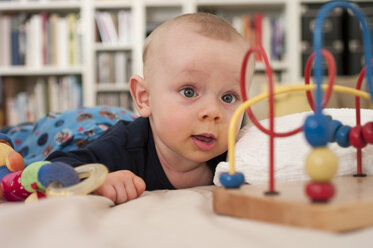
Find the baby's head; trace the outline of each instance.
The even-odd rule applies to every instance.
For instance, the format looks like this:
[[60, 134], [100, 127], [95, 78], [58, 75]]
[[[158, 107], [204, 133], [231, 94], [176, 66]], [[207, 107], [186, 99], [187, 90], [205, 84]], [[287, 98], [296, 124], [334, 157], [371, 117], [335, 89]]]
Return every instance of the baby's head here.
[[[201, 163], [221, 154], [227, 150], [228, 125], [234, 112], [242, 102], [240, 91], [240, 71], [243, 58], [249, 47], [246, 41], [229, 23], [211, 14], [198, 13], [184, 15], [173, 19], [161, 25], [152, 32], [146, 40], [143, 54], [144, 68], [144, 78], [134, 74], [130, 81], [131, 93], [139, 113], [144, 117], [149, 117], [158, 154], [162, 157], [172, 157], [182, 160], [187, 160]], [[253, 74], [254, 66], [252, 61], [249, 65], [248, 74]]]
[[[146, 38], [143, 53], [144, 74], [145, 80], [153, 67], [153, 62], [157, 63], [157, 58], [163, 51], [159, 48], [164, 48], [166, 49], [172, 44], [168, 43], [170, 36], [176, 35], [175, 40], [182, 39], [188, 36], [188, 32], [194, 32], [207, 38], [223, 41], [237, 45], [237, 41], [242, 43], [239, 45], [244, 45], [246, 50], [248, 49], [248, 44], [244, 38], [234, 29], [230, 23], [214, 15], [206, 13], [197, 13], [195, 14], [188, 14], [182, 15], [164, 23], [158, 27]], [[180, 31], [174, 34], [172, 31]], [[177, 46], [182, 50], [183, 50], [183, 47]]]

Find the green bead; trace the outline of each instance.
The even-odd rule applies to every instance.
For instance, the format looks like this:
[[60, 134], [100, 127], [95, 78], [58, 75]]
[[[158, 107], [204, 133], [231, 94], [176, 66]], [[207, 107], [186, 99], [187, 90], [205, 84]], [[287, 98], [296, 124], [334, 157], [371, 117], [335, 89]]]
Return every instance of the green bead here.
[[38, 177], [39, 169], [44, 165], [50, 163], [49, 161], [37, 161], [39, 162], [35, 162], [27, 166], [24, 170], [21, 176], [21, 183], [25, 189], [29, 192], [35, 192], [35, 190], [30, 186], [36, 182], [38, 189], [45, 190], [45, 187], [38, 181]]

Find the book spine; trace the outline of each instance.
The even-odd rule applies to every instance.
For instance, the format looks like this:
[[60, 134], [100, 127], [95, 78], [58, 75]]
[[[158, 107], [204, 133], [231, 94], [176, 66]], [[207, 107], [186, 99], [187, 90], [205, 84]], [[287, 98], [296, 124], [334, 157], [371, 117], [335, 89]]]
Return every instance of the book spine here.
[[61, 17], [58, 19], [57, 26], [57, 65], [60, 66], [64, 67], [68, 66], [69, 62], [69, 40], [68, 23], [66, 17]]
[[48, 45], [48, 34], [47, 30], [48, 26], [48, 13], [44, 12], [43, 12], [39, 15], [41, 15], [42, 29], [42, 63], [43, 65], [47, 65], [48, 63], [48, 51], [47, 53]]
[[0, 21], [1, 33], [0, 37], [1, 45], [0, 43], [1, 49], [1, 65], [6, 66], [12, 65], [11, 64], [11, 17], [8, 15], [2, 15], [4, 16], [0, 16]]

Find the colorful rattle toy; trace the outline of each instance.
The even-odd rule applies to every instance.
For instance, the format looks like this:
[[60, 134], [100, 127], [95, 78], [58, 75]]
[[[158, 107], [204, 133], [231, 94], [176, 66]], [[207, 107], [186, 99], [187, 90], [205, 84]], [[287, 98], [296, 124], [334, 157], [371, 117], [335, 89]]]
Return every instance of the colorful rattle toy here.
[[45, 197], [58, 196], [81, 195], [89, 194], [101, 185], [104, 181], [108, 173], [107, 168], [101, 164], [88, 164], [74, 168], [67, 164], [60, 162], [39, 161], [29, 165], [23, 170], [10, 173], [5, 176], [1, 181], [0, 188], [3, 198], [9, 201], [30, 201]]
[[1, 186], [4, 198], [9, 201], [23, 201], [33, 193], [35, 192], [39, 198], [44, 197], [45, 190], [52, 181], [55, 181], [59, 183], [64, 187], [79, 183], [79, 177], [75, 170], [70, 166], [66, 164], [57, 162], [53, 163], [46, 161], [39, 161], [31, 164], [23, 170], [21, 170], [7, 174], [1, 181]]
[[100, 186], [104, 181], [108, 172], [106, 167], [101, 164], [88, 164], [74, 168], [67, 164], [60, 162], [39, 161], [29, 165], [23, 170], [10, 173], [5, 176], [1, 181], [0, 188], [3, 198], [9, 201], [14, 201], [33, 200], [45, 197], [58, 196], [81, 195], [88, 194]]
[[[335, 142], [342, 147], [347, 147], [351, 145], [356, 148], [357, 168], [355, 179], [347, 182], [358, 190], [362, 180], [370, 180], [362, 171], [362, 148], [369, 144], [373, 144], [373, 122], [369, 122], [362, 125], [360, 119], [360, 98], [373, 99], [373, 93], [371, 63], [371, 42], [370, 33], [364, 16], [355, 4], [345, 1], [333, 1], [324, 5], [318, 14], [315, 22], [313, 42], [315, 51], [307, 61], [305, 71], [305, 85], [295, 85], [282, 87], [274, 91], [272, 79], [272, 71], [266, 54], [262, 47], [253, 47], [245, 55], [241, 70], [241, 93], [245, 102], [237, 109], [232, 118], [229, 131], [228, 148], [229, 172], [220, 174], [220, 181], [224, 188], [219, 188], [214, 191], [214, 210], [219, 213], [259, 220], [301, 226], [337, 231], [344, 231], [358, 228], [373, 225], [373, 214], [369, 214], [373, 208], [373, 193], [370, 199], [363, 204], [358, 200], [352, 201], [348, 199], [343, 202], [337, 202], [328, 208], [337, 189], [331, 181], [337, 171], [338, 160], [335, 154], [327, 147], [328, 143]], [[336, 71], [334, 57], [326, 50], [322, 50], [322, 25], [325, 18], [330, 11], [338, 7], [347, 8], [353, 12], [360, 23], [363, 33], [365, 65], [361, 72], [355, 89], [333, 85]], [[239, 189], [245, 180], [243, 174], [235, 171], [234, 162], [236, 122], [245, 110], [253, 123], [258, 129], [269, 136], [269, 172], [268, 189], [260, 196], [253, 192], [254, 185], [246, 185]], [[303, 190], [312, 203], [283, 198], [275, 189], [274, 162], [274, 139], [292, 135], [303, 131], [306, 140], [312, 148], [305, 161], [305, 168], [311, 180], [305, 186]], [[294, 91], [306, 91], [308, 101], [315, 114], [307, 117], [303, 126], [291, 131], [281, 133], [275, 132], [274, 123], [274, 95]], [[352, 127], [345, 125], [329, 116], [323, 114], [322, 108], [326, 106], [331, 94], [332, 90], [355, 95], [356, 126]], [[254, 52], [258, 53], [262, 58], [266, 67], [266, 72], [268, 80], [268, 92], [248, 100], [245, 87], [246, 68], [249, 56]], [[264, 128], [257, 120], [251, 111], [250, 106], [268, 97], [269, 115], [269, 129]], [[327, 85], [322, 85], [322, 69], [321, 56], [325, 57], [328, 63], [329, 70], [329, 81]], [[313, 60], [315, 65], [314, 74], [316, 85], [309, 85], [310, 72]], [[359, 90], [365, 75], [369, 93]], [[311, 90], [316, 90], [314, 103], [311, 94]], [[322, 89], [327, 91], [322, 98]], [[292, 186], [293, 193], [296, 187]]]
[[26, 200], [30, 201], [44, 197], [55, 196], [80, 195], [90, 193], [100, 186], [104, 181], [108, 173], [107, 168], [101, 164], [88, 164], [74, 168], [66, 163], [58, 162], [40, 161], [32, 163], [25, 168], [23, 159], [21, 155], [13, 150], [13, 141], [6, 135], [0, 133], [0, 196], [9, 201], [21, 201]]

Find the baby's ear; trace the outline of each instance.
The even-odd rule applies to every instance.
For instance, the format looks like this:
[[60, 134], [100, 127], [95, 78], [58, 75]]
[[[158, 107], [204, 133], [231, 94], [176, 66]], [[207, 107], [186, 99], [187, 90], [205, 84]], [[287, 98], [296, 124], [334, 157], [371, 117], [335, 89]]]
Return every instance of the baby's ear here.
[[151, 110], [149, 102], [149, 94], [148, 90], [147, 85], [144, 79], [138, 75], [133, 75], [130, 79], [130, 92], [131, 94], [137, 110], [142, 117], [149, 117], [151, 114]]

